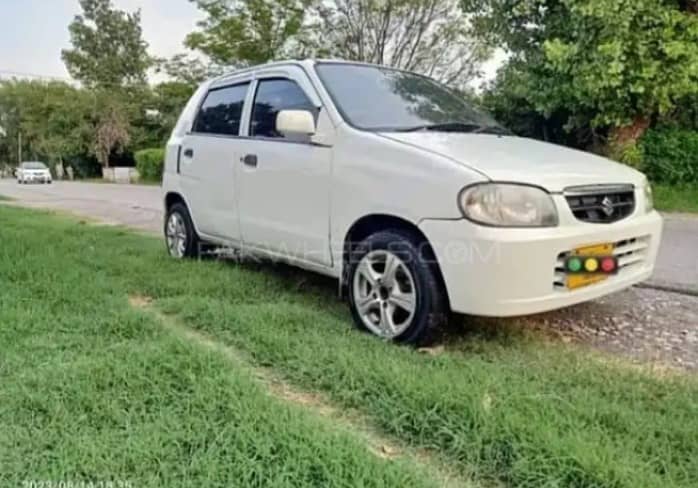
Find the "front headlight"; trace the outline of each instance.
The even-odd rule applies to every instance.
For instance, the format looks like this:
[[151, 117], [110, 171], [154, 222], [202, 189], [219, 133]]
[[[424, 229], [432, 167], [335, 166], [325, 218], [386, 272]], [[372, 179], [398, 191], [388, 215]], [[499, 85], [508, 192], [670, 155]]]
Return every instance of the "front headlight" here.
[[652, 188], [649, 182], [646, 182], [644, 188], [645, 206], [645, 210], [647, 214], [653, 210], [654, 210], [654, 206], [653, 193]]
[[483, 225], [503, 227], [553, 227], [558, 225], [558, 217], [556, 208], [550, 195], [544, 190], [537, 187], [518, 184], [502, 183], [484, 183], [467, 187], [459, 194], [459, 203], [462, 213], [467, 219]]

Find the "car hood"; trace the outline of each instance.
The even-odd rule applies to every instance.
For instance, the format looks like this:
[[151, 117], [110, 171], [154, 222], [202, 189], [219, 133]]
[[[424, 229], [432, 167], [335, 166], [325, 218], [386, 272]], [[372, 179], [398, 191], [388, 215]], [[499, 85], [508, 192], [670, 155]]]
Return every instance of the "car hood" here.
[[582, 185], [627, 183], [641, 186], [644, 182], [644, 176], [639, 172], [629, 167], [592, 154], [527, 138], [481, 134], [421, 132], [398, 133], [392, 132], [380, 134], [393, 140], [421, 148], [448, 158], [475, 170], [496, 181], [520, 182], [540, 186], [552, 192], [558, 192], [567, 187]]

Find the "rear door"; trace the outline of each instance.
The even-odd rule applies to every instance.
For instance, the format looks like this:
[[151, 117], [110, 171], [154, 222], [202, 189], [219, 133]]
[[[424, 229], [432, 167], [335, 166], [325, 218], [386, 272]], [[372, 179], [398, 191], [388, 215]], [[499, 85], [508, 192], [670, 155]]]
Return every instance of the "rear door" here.
[[188, 199], [192, 216], [199, 232], [207, 236], [229, 241], [240, 241], [240, 236], [235, 179], [235, 164], [239, 159], [242, 150], [240, 132], [245, 115], [245, 102], [250, 85], [249, 80], [229, 80], [224, 84], [211, 87], [203, 99], [191, 130], [184, 138], [181, 149], [180, 166], [182, 186]]
[[329, 239], [329, 190], [332, 149], [313, 143], [309, 137], [288, 137], [276, 132], [276, 118], [280, 110], [307, 110], [317, 117], [322, 107], [317, 94], [302, 68], [289, 66], [261, 71], [256, 76], [248, 133], [239, 167], [239, 196], [241, 231], [245, 246], [250, 246], [317, 265], [330, 266]]

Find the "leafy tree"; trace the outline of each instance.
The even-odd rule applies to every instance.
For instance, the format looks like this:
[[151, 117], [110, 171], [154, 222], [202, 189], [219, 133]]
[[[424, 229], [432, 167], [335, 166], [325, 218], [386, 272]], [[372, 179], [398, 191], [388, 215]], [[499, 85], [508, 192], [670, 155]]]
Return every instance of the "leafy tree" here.
[[469, 34], [469, 25], [458, 5], [458, 0], [192, 0], [207, 14], [206, 19], [199, 23], [200, 30], [189, 35], [186, 40], [186, 45], [209, 56], [214, 63], [225, 66], [245, 66], [282, 58], [331, 57], [382, 64], [419, 72], [463, 88], [477, 74], [480, 62], [488, 53], [481, 43], [476, 43]]
[[213, 63], [204, 63], [201, 59], [183, 54], [178, 54], [166, 60], [159, 60], [157, 64], [157, 68], [159, 72], [164, 73], [171, 79], [178, 83], [185, 84], [193, 88], [195, 88], [206, 80], [214, 77], [223, 74], [224, 69], [220, 66]]
[[79, 0], [83, 11], [82, 15], [77, 15], [69, 27], [73, 48], [62, 52], [62, 57], [72, 77], [89, 87], [120, 87], [126, 85], [145, 83], [147, 70], [154, 63], [147, 51], [148, 46], [142, 36], [140, 12], [128, 13], [113, 8], [111, 0]]
[[558, 83], [548, 91], [548, 103], [540, 104], [548, 110], [564, 103], [574, 111], [592, 111], [597, 114], [592, 121], [594, 125], [607, 125], [613, 128], [612, 136], [619, 145], [636, 141], [650, 125], [654, 117], [667, 115], [677, 106], [677, 102], [689, 96], [698, 94], [698, 17], [685, 14], [676, 7], [657, 0], [565, 0], [573, 28], [564, 36], [546, 40], [544, 50], [548, 64]]
[[188, 35], [185, 41], [185, 46], [206, 54], [214, 63], [224, 66], [240, 66], [258, 64], [274, 59], [291, 56], [298, 51], [297, 47], [302, 37], [306, 9], [310, 6], [312, 0], [190, 0], [206, 13], [206, 18], [198, 23], [199, 30]]
[[[612, 141], [619, 146], [633, 144], [654, 120], [669, 114], [686, 99], [698, 93], [698, 16], [693, 15], [696, 1], [649, 0], [462, 0], [463, 11], [473, 16], [473, 27], [480, 37], [490, 43], [504, 47], [512, 55], [507, 69], [519, 75], [518, 100], [525, 100], [537, 113], [549, 118], [556, 114], [567, 113], [566, 125], [568, 129], [609, 129]], [[503, 89], [503, 94], [512, 95], [511, 90]]]
[[118, 154], [122, 153], [131, 141], [130, 129], [131, 129], [128, 117], [124, 106], [120, 101], [109, 96], [110, 95], [102, 92], [100, 103], [102, 105], [99, 118], [95, 127], [95, 139], [92, 149], [93, 153], [104, 169], [110, 167], [110, 160], [113, 153]]
[[480, 63], [489, 53], [481, 43], [475, 41], [471, 35], [469, 25], [456, 0], [335, 0], [331, 2], [323, 2], [318, 6], [319, 28], [319, 52], [346, 59], [386, 65], [417, 72], [436, 78], [448, 84], [463, 87], [477, 75]]
[[13, 81], [0, 84], [0, 118], [7, 133], [5, 141], [7, 155], [17, 154], [17, 136], [21, 131], [25, 153], [35, 159], [41, 159], [51, 164], [61, 163], [69, 157], [88, 151], [93, 130], [94, 112], [94, 100], [91, 94], [64, 83], [54, 82], [48, 83], [33, 81]]
[[141, 148], [157, 147], [164, 146], [180, 115], [181, 111], [193, 94], [197, 86], [185, 82], [177, 81], [170, 81], [156, 85], [151, 91], [144, 119], [137, 124], [143, 135], [138, 134], [133, 142], [134, 147]]

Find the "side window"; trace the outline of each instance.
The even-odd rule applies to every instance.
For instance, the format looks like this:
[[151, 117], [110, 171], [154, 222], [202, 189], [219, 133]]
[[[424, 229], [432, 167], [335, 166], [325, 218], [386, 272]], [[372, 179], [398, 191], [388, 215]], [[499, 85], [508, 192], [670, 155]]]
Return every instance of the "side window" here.
[[193, 132], [223, 135], [233, 135], [237, 136], [239, 132], [244, 102], [249, 85], [249, 83], [238, 85], [212, 90], [208, 93], [201, 107], [193, 128]]
[[280, 110], [308, 110], [317, 118], [318, 108], [312, 104], [301, 88], [293, 80], [283, 79], [269, 79], [259, 81], [253, 107], [250, 131], [250, 135], [258, 137], [279, 138], [284, 136], [276, 131], [276, 116]]

